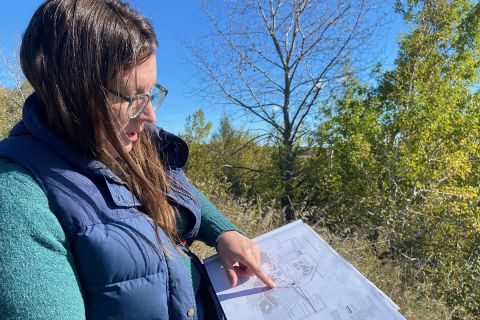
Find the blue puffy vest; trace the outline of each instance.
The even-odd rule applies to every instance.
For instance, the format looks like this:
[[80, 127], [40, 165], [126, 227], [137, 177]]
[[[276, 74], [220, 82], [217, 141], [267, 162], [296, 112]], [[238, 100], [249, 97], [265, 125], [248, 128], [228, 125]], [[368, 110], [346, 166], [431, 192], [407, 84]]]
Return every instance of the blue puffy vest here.
[[[160, 230], [159, 235], [162, 243], [172, 255], [167, 257], [157, 243], [151, 219], [141, 211], [141, 204], [125, 186], [123, 182], [99, 161], [91, 159], [80, 153], [50, 131], [40, 117], [42, 110], [40, 99], [34, 94], [25, 101], [22, 121], [15, 126], [8, 138], [0, 142], [0, 156], [16, 161], [27, 168], [46, 194], [51, 211], [55, 214], [70, 242], [80, 282], [88, 320], [105, 319], [177, 319], [196, 319], [195, 298], [191, 282], [182, 257], [169, 242], [165, 234]], [[158, 148], [171, 180], [182, 188], [169, 189], [169, 200], [187, 208], [194, 225], [183, 236], [188, 241], [192, 241], [198, 232], [200, 224], [200, 209], [187, 180], [182, 169], [188, 157], [188, 148], [183, 140], [158, 128], [152, 126], [158, 141]], [[188, 192], [178, 192], [177, 189], [183, 189]]]

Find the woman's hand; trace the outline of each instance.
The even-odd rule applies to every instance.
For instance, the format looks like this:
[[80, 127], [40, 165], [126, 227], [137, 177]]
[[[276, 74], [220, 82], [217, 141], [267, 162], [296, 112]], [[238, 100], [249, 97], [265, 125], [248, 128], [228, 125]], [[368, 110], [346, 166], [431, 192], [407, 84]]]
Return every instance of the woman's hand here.
[[[260, 250], [258, 245], [248, 238], [236, 231], [227, 231], [220, 236], [217, 243], [217, 252], [232, 287], [236, 286], [238, 281], [238, 277], [243, 276], [256, 276], [266, 285], [270, 288], [274, 288], [276, 285], [261, 268], [260, 263]], [[238, 266], [234, 265], [238, 262]]]

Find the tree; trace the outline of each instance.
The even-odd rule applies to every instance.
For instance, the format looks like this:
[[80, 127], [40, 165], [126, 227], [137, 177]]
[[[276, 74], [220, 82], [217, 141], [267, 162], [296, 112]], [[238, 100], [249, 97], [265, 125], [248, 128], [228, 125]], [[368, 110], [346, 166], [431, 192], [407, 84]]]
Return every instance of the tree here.
[[395, 202], [397, 214], [392, 222], [395, 227], [398, 242], [405, 244], [399, 249], [411, 248], [409, 254], [416, 255], [419, 262], [424, 263], [425, 269], [442, 283], [439, 292], [445, 295], [453, 306], [462, 306], [476, 316], [480, 315], [478, 286], [480, 277], [480, 262], [479, 251], [480, 237], [478, 208], [480, 172], [479, 162], [480, 146], [479, 70], [480, 62], [480, 3], [470, 0], [437, 0], [433, 1], [408, 1], [399, 7], [406, 20], [416, 27], [401, 40], [401, 50], [397, 63], [397, 69], [386, 77], [380, 89], [392, 120], [388, 129], [391, 161], [388, 167], [392, 189], [398, 196]]
[[370, 88], [352, 77], [346, 77], [344, 84], [344, 91], [339, 97], [333, 100], [331, 105], [323, 109], [322, 122], [319, 124], [312, 150], [312, 157], [306, 169], [307, 172], [304, 191], [308, 206], [322, 206], [322, 215], [314, 218], [321, 221], [330, 229], [342, 234], [351, 232], [359, 229], [374, 236], [378, 228], [385, 225], [384, 213], [389, 211], [384, 200], [390, 195], [384, 195], [385, 191], [382, 179], [385, 163], [385, 157], [383, 137], [385, 132], [385, 123], [382, 123], [382, 105], [375, 96], [376, 88]]
[[23, 102], [26, 98], [32, 91], [32, 89], [28, 82], [24, 82], [11, 89], [5, 88], [0, 86], [0, 139], [5, 138], [8, 134], [11, 128], [21, 119]]
[[449, 1], [445, 0], [421, 1], [398, 2], [398, 7], [412, 31], [400, 38], [400, 50], [394, 70], [385, 72], [379, 76], [378, 85], [371, 88], [350, 80], [344, 93], [324, 115], [328, 120], [323, 122], [318, 131], [317, 140], [316, 168], [322, 167], [323, 174], [315, 176], [309, 183], [328, 187], [323, 189], [316, 187], [318, 198], [328, 198], [327, 217], [334, 217], [333, 222], [349, 223], [352, 228], [371, 230], [388, 230], [390, 249], [383, 254], [405, 260], [413, 265], [412, 280], [419, 281], [424, 276], [435, 279], [437, 295], [446, 299], [451, 304], [453, 319], [465, 319], [463, 309], [476, 317], [480, 316], [479, 300], [480, 270], [479, 186], [480, 178], [480, 88], [480, 3], [470, 0]]
[[233, 127], [228, 116], [224, 115], [221, 120], [219, 129], [211, 135], [210, 133], [212, 126], [211, 122], [206, 121], [203, 111], [199, 109], [186, 118], [185, 132], [180, 135], [189, 145], [190, 153], [187, 168], [188, 175], [196, 184], [203, 185], [208, 184], [210, 193], [223, 194], [228, 191], [230, 195], [241, 196], [247, 199], [257, 194], [259, 188], [265, 190], [266, 173], [270, 164], [269, 159], [270, 150], [257, 144], [254, 137], [247, 132]]
[[187, 116], [186, 121], [185, 127], [185, 131], [182, 135], [182, 138], [189, 143], [194, 144], [205, 144], [212, 128], [212, 123], [207, 121], [206, 121], [204, 113], [202, 109], [199, 109], [191, 115]]
[[11, 128], [21, 119], [22, 111], [22, 107], [25, 100], [33, 91], [33, 89], [29, 83], [25, 80], [19, 64], [17, 56], [10, 58], [6, 56], [0, 47], [0, 64], [4, 79], [8, 86], [4, 87], [0, 85], [0, 139], [6, 138]]
[[232, 194], [236, 196], [240, 196], [248, 200], [259, 193], [263, 195], [267, 194], [268, 176], [272, 173], [270, 157], [271, 151], [267, 146], [261, 146], [256, 142], [257, 138], [247, 131], [234, 128], [229, 117], [225, 114], [220, 121], [220, 126], [217, 132], [213, 134], [210, 144], [213, 155], [213, 160], [221, 170], [219, 170], [220, 175], [225, 178], [229, 185], [229, 189]]
[[180, 137], [186, 141], [189, 147], [189, 158], [186, 169], [189, 178], [193, 180], [197, 184], [211, 183], [214, 178], [214, 167], [211, 160], [211, 153], [207, 144], [208, 139], [212, 126], [211, 122], [206, 121], [203, 110], [199, 109], [186, 118], [185, 131], [184, 133], [180, 134]]
[[[276, 148], [276, 180], [282, 180], [281, 204], [287, 221], [295, 218], [292, 206], [295, 183], [302, 171], [298, 158], [311, 116], [331, 90], [337, 87], [345, 75], [344, 64], [348, 61], [351, 66], [358, 67], [357, 61], [362, 58], [362, 66], [368, 65], [366, 57], [358, 54], [365, 51], [377, 21], [370, 21], [372, 6], [368, 0], [292, 0], [284, 1], [249, 0], [239, 1], [214, 2], [212, 6], [205, 5], [205, 10], [215, 30], [208, 41], [202, 40], [208, 47], [191, 47], [195, 64], [205, 79], [202, 92], [232, 106], [238, 107], [264, 126], [270, 134], [271, 141]], [[212, 7], [220, 11], [213, 14]]]

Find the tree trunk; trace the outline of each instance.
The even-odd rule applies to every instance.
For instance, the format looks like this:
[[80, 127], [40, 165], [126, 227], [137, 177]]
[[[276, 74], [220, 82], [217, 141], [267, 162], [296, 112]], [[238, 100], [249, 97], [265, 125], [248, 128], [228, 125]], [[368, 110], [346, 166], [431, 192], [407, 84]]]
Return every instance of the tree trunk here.
[[294, 162], [295, 158], [292, 144], [289, 142], [284, 142], [283, 150], [281, 152], [281, 157], [279, 165], [281, 171], [283, 182], [283, 193], [281, 197], [281, 205], [284, 215], [286, 221], [289, 222], [295, 219], [295, 216], [293, 208], [293, 178]]

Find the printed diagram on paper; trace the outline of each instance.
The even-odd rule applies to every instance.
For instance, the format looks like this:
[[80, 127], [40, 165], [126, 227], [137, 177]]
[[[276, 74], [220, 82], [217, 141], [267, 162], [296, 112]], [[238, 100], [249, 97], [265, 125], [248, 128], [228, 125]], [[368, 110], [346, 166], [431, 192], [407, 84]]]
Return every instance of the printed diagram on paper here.
[[340, 256], [308, 226], [300, 220], [254, 239], [261, 246], [261, 264], [263, 269], [277, 284], [277, 288], [269, 290], [257, 277], [243, 278], [236, 287], [232, 289], [218, 258], [214, 256], [206, 259], [204, 263], [222, 308], [228, 320], [244, 319], [259, 320], [307, 320], [320, 319], [343, 320], [400, 320], [405, 319], [398, 311], [398, 307], [383, 293]]
[[[278, 287], [274, 290], [270, 290], [257, 295], [247, 297], [249, 306], [260, 310], [265, 319], [302, 319], [308, 316], [316, 313], [325, 308], [325, 304], [322, 300], [319, 291], [321, 289], [313, 285], [317, 277], [322, 277], [318, 270], [318, 265], [314, 258], [307, 252], [303, 250], [300, 243], [297, 239], [293, 238], [277, 243], [270, 254], [263, 252], [261, 258], [263, 268], [275, 282]], [[257, 278], [252, 284], [253, 288], [264, 286]]]

